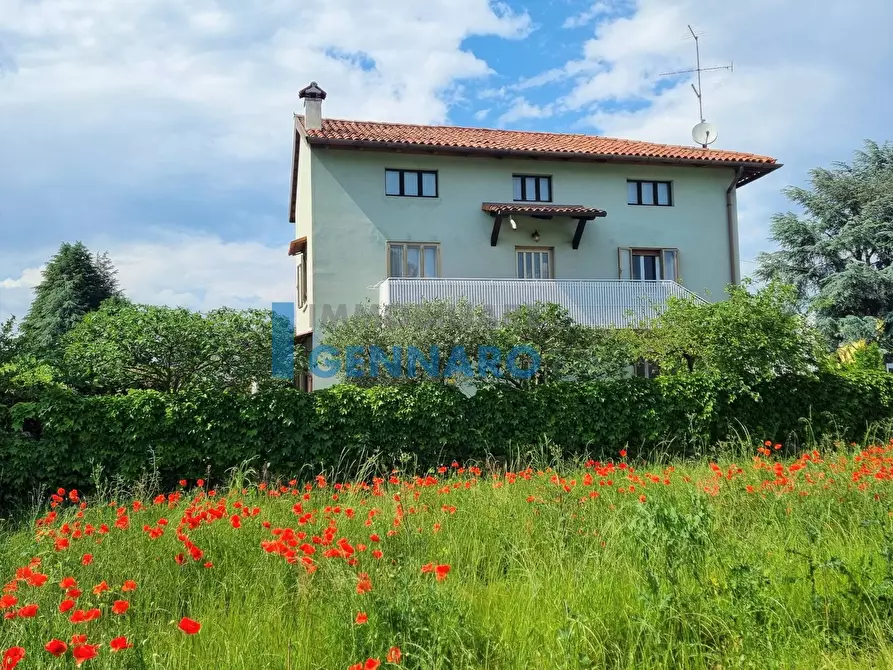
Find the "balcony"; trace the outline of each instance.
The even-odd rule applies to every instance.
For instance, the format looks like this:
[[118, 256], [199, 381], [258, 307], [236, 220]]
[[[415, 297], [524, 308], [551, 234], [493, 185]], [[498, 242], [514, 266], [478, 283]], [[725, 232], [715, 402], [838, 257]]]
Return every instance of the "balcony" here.
[[483, 305], [496, 319], [522, 305], [538, 302], [556, 303], [566, 308], [574, 320], [581, 324], [602, 327], [624, 327], [653, 318], [670, 297], [692, 297], [701, 302], [705, 301], [678, 283], [669, 280], [649, 281], [583, 279], [579, 280], [563, 279], [548, 280], [530, 279], [418, 279], [388, 278], [378, 285], [380, 305], [418, 303], [435, 300], [457, 301], [465, 297], [470, 304]]

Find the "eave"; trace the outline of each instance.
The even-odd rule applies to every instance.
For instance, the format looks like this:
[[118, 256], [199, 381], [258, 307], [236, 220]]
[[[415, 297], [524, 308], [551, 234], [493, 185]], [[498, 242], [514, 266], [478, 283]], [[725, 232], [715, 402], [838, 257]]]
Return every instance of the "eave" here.
[[781, 163], [660, 157], [551, 151], [497, 150], [485, 148], [416, 144], [398, 142], [332, 139], [305, 135], [307, 141], [310, 146], [330, 149], [340, 149], [410, 154], [417, 154], [504, 159], [509, 158], [607, 164], [654, 165], [692, 167], [725, 168], [733, 169], [742, 168], [742, 176], [737, 185], [742, 186], [782, 167]]

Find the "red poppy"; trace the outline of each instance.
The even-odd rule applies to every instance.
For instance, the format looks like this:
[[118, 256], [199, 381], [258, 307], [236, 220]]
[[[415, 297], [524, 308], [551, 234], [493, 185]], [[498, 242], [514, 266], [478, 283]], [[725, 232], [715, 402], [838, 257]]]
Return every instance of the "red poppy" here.
[[239, 515], [238, 515], [233, 514], [230, 518], [230, 522], [233, 528], [237, 529], [241, 527], [241, 523]]
[[384, 553], [380, 550], [377, 549], [372, 551], [371, 556], [372, 554], [373, 558], [378, 559], [382, 558], [383, 554]]
[[368, 592], [372, 590], [372, 585], [367, 573], [360, 573], [358, 576], [358, 582], [356, 588], [356, 593], [361, 594]]
[[112, 651], [115, 652], [128, 648], [133, 647], [132, 643], [129, 643], [125, 636], [121, 636], [115, 638], [110, 641], [109, 645]]
[[0, 596], [0, 610], [6, 609], [14, 606], [18, 603], [18, 599], [16, 596], [9, 594], [5, 594], [2, 596]]
[[76, 604], [75, 600], [71, 599], [64, 599], [60, 604], [58, 608], [60, 613], [65, 613], [69, 611], [74, 608]]
[[85, 661], [94, 658], [98, 655], [99, 644], [95, 645], [81, 644], [72, 648], [72, 654], [75, 659], [76, 665], [79, 666]]
[[429, 563], [423, 566], [422, 565], [421, 572], [424, 573], [429, 573], [434, 571], [434, 565], [433, 563]]
[[87, 634], [77, 634], [72, 636], [71, 641], [72, 645], [84, 644], [87, 640]]
[[57, 639], [53, 639], [46, 644], [44, 648], [48, 652], [54, 656], [60, 657], [68, 650], [68, 645], [62, 641]]
[[77, 583], [74, 577], [69, 576], [62, 579], [59, 585], [62, 589], [68, 589], [76, 587]]
[[17, 611], [16, 616], [20, 618], [31, 618], [37, 615], [38, 608], [38, 604], [31, 604], [25, 606], [21, 608]]
[[116, 600], [113, 605], [112, 609], [112, 613], [117, 615], [121, 615], [127, 612], [130, 606], [130, 602], [123, 600]]
[[368, 617], [365, 612], [361, 612], [356, 615], [355, 623], [358, 625], [364, 624], [368, 622]]
[[2, 670], [12, 670], [17, 666], [19, 662], [25, 658], [26, 653], [24, 647], [11, 647], [4, 652]]
[[40, 587], [44, 585], [48, 579], [47, 575], [39, 573], [34, 573], [28, 578], [27, 583], [31, 586], [36, 587]]
[[84, 554], [82, 558], [82, 564], [85, 566], [91, 564], [93, 560], [93, 555], [91, 554]]
[[201, 628], [201, 624], [195, 620], [185, 617], [183, 617], [179, 623], [178, 626], [181, 630], [187, 634], [192, 635], [198, 633]]
[[102, 581], [100, 584], [96, 585], [93, 589], [93, 594], [98, 595], [110, 589], [106, 581]]
[[623, 458], [625, 458], [627, 455], [627, 451], [624, 449], [623, 449], [619, 451], [619, 455]]
[[69, 617], [70, 623], [85, 623], [100, 618], [102, 612], [98, 609], [94, 608], [86, 611], [78, 609]]
[[380, 660], [376, 659], [368, 658], [363, 666], [363, 670], [376, 670], [381, 666]]
[[451, 569], [449, 565], [438, 565], [435, 569], [436, 579], [439, 581], [443, 581], [446, 577], [450, 570]]
[[393, 664], [399, 664], [402, 654], [400, 648], [396, 646], [392, 646], [388, 651], [386, 658], [387, 662]]

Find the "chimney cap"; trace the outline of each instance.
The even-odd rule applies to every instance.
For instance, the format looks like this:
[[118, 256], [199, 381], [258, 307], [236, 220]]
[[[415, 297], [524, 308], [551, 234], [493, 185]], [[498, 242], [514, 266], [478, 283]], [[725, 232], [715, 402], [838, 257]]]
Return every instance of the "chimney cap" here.
[[325, 91], [321, 89], [315, 81], [311, 81], [309, 85], [299, 91], [299, 98], [304, 98], [314, 100], [324, 100], [327, 95]]

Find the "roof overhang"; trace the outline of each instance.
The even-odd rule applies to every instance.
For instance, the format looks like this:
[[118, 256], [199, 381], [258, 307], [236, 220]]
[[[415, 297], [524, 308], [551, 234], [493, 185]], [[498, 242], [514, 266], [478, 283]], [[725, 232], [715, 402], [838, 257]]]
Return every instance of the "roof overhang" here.
[[511, 215], [528, 216], [541, 219], [551, 219], [555, 217], [564, 217], [574, 219], [578, 222], [572, 241], [572, 249], [578, 249], [587, 221], [607, 217], [607, 212], [599, 209], [580, 205], [559, 205], [539, 203], [524, 203], [520, 202], [506, 203], [499, 203], [483, 202], [481, 209], [492, 216], [494, 220], [491, 235], [491, 246], [497, 245], [501, 225], [504, 218]]
[[288, 250], [288, 256], [294, 256], [302, 253], [306, 253], [307, 245], [307, 237], [302, 237], [291, 241]]
[[296, 203], [297, 193], [298, 173], [299, 157], [301, 137], [300, 129], [301, 125], [296, 115], [295, 122], [293, 152], [291, 182], [290, 196], [289, 203], [289, 223], [295, 223], [296, 219]]
[[310, 146], [323, 148], [360, 150], [414, 154], [445, 155], [468, 157], [495, 158], [516, 158], [594, 163], [601, 163], [721, 168], [737, 169], [743, 168], [742, 176], [736, 186], [742, 186], [782, 167], [782, 163], [771, 163], [695, 158], [677, 158], [663, 157], [552, 151], [499, 150], [486, 148], [435, 145], [400, 142], [378, 141], [358, 139], [334, 139], [305, 134], [306, 140]]

